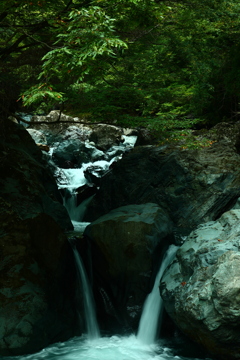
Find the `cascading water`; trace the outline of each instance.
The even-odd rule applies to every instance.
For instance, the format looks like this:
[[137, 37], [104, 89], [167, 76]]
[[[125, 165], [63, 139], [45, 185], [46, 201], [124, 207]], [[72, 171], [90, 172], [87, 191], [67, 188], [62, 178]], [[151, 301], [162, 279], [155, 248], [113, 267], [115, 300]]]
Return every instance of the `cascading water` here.
[[65, 188], [65, 195], [63, 199], [63, 203], [67, 210], [74, 227], [76, 231], [80, 230], [84, 230], [87, 224], [83, 224], [82, 221], [86, 207], [90, 201], [91, 201], [92, 197], [88, 198], [82, 203], [78, 205], [77, 202], [77, 196], [76, 189], [86, 184], [87, 181], [84, 175], [84, 170], [92, 163], [88, 163], [83, 165], [80, 169], [62, 169], [65, 175], [68, 183], [58, 187], [61, 187]]
[[88, 205], [91, 201], [94, 196], [95, 195], [93, 195], [86, 199], [79, 205], [77, 205], [77, 200], [76, 195], [75, 193], [71, 193], [69, 198], [68, 199], [64, 198], [64, 205], [66, 208], [70, 217], [72, 223], [76, 232], [83, 232], [89, 223], [85, 222], [82, 222], [83, 217], [86, 211]]
[[177, 246], [171, 245], [166, 252], [155, 280], [154, 286], [151, 293], [148, 296], [145, 301], [138, 331], [137, 338], [143, 342], [147, 344], [151, 344], [156, 340], [158, 328], [160, 326], [163, 309], [163, 302], [161, 297], [159, 293], [159, 283], [164, 271], [173, 259], [175, 255], [178, 248]]
[[[65, 192], [68, 196], [64, 196], [64, 204], [69, 214], [71, 220], [74, 226], [75, 231], [83, 231], [88, 224], [89, 223], [82, 223], [83, 216], [87, 207], [94, 195], [93, 195], [86, 199], [79, 205], [77, 205], [76, 189], [81, 186], [85, 185], [87, 181], [83, 172], [90, 166], [97, 166], [101, 168], [105, 171], [109, 169], [110, 165], [115, 161], [116, 157], [112, 157], [110, 161], [102, 160], [95, 161], [94, 163], [84, 163], [81, 168], [66, 169], [62, 169], [68, 181], [67, 187], [64, 183]], [[87, 334], [90, 339], [98, 338], [101, 335], [98, 327], [96, 316], [94, 300], [84, 267], [82, 260], [74, 244], [71, 243], [74, 255], [78, 278], [79, 283], [83, 293], [83, 297], [85, 316], [87, 330]], [[109, 150], [110, 155], [114, 156], [120, 150], [122, 151], [127, 149], [122, 146], [116, 147], [116, 146]], [[131, 137], [130, 144], [134, 145], [137, 137]], [[86, 143], [87, 147], [93, 147]], [[127, 137], [125, 137], [125, 142], [127, 141]], [[95, 152], [99, 152], [96, 148]]]
[[[94, 303], [91, 297], [91, 291], [81, 259], [74, 245], [73, 250], [78, 273], [82, 283], [83, 292], [86, 296], [84, 302], [86, 317], [88, 334], [80, 337], [76, 337], [64, 342], [60, 342], [49, 346], [36, 354], [17, 356], [12, 356], [2, 357], [1, 360], [91, 360], [95, 359], [102, 360], [171, 360], [175, 359], [182, 360], [201, 360], [193, 356], [194, 357], [186, 357], [179, 354], [179, 348], [174, 347], [174, 343], [166, 342], [162, 339], [154, 342], [157, 332], [158, 318], [157, 313], [161, 314], [161, 301], [158, 289], [159, 280], [164, 270], [173, 257], [176, 251], [176, 247], [170, 247], [167, 257], [164, 260], [156, 279], [152, 293], [147, 298], [139, 328], [138, 335], [120, 336], [115, 335], [110, 337], [100, 337], [94, 307]], [[79, 224], [81, 208], [87, 205], [82, 203], [78, 209], [74, 198], [75, 193], [75, 189], [87, 182], [84, 176], [84, 167], [90, 164], [84, 164], [82, 169], [63, 169], [67, 179], [63, 184], [59, 184], [59, 188], [67, 188], [73, 194], [65, 203], [71, 217], [77, 219]], [[73, 220], [75, 231], [77, 222]], [[206, 359], [204, 355], [201, 359]]]
[[85, 271], [83, 263], [79, 254], [75, 246], [73, 245], [72, 245], [75, 261], [79, 283], [83, 293], [83, 297], [85, 316], [87, 330], [87, 334], [90, 339], [94, 339], [99, 337], [100, 333], [98, 325], [96, 316], [94, 300], [87, 276], [86, 272]]
[[[83, 224], [82, 221], [86, 208], [91, 200], [93, 196], [85, 200], [81, 204], [77, 205], [77, 194], [76, 189], [83, 186], [88, 183], [84, 173], [88, 168], [92, 168], [96, 167], [100, 169], [104, 172], [107, 172], [112, 164], [114, 162], [121, 158], [122, 154], [133, 147], [136, 141], [137, 137], [135, 136], [124, 136], [124, 142], [118, 146], [114, 146], [107, 151], [105, 155], [108, 160], [99, 160], [82, 164], [81, 168], [59, 169], [64, 176], [66, 180], [62, 183], [58, 183], [58, 187], [64, 189], [67, 195], [63, 199], [64, 204], [68, 212], [74, 227], [76, 231], [83, 231], [88, 224], [88, 223]], [[103, 154], [103, 152], [98, 150], [92, 145], [86, 144], [86, 148], [94, 148], [95, 154], [99, 153]], [[98, 174], [93, 172], [96, 177], [100, 176]]]

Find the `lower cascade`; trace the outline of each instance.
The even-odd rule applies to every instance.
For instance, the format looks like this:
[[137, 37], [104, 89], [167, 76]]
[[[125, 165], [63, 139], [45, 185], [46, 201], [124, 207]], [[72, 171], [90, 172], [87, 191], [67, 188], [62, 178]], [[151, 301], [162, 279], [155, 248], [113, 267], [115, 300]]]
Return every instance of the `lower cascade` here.
[[173, 259], [175, 255], [178, 248], [177, 246], [171, 245], [166, 252], [155, 280], [153, 289], [146, 299], [144, 305], [137, 336], [138, 339], [147, 344], [151, 344], [156, 340], [158, 329], [161, 325], [161, 317], [163, 310], [163, 302], [159, 292], [159, 283], [164, 271]]
[[67, 341], [53, 344], [37, 353], [23, 356], [2, 357], [1, 360], [76, 360], [91, 360], [95, 359], [102, 360], [172, 360], [176, 359], [181, 360], [201, 360], [199, 359], [211, 360], [204, 357], [189, 357], [179, 355], [179, 350], [167, 340], [161, 339], [156, 340], [157, 330], [158, 325], [161, 314], [162, 303], [158, 288], [159, 281], [165, 269], [174, 257], [177, 250], [176, 246], [171, 245], [166, 253], [156, 278], [154, 286], [152, 291], [146, 299], [139, 328], [138, 335], [121, 336], [115, 335], [107, 337], [100, 337], [100, 334], [96, 318], [95, 309], [90, 286], [83, 266], [82, 261], [74, 244], [72, 246], [78, 274], [81, 282], [83, 294], [85, 298], [84, 303], [87, 328], [87, 334], [84, 334], [80, 337], [75, 337]]
[[79, 283], [83, 293], [83, 297], [85, 317], [87, 330], [87, 336], [91, 339], [98, 338], [100, 335], [100, 333], [96, 317], [95, 306], [93, 297], [90, 285], [80, 256], [75, 246], [76, 245], [72, 245], [75, 261]]

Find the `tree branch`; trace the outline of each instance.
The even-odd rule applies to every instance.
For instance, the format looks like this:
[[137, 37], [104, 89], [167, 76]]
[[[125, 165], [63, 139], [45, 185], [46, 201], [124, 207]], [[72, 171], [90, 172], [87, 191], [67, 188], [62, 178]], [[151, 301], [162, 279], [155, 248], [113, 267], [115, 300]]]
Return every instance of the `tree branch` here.
[[22, 122], [29, 125], [36, 124], [45, 124], [49, 125], [56, 124], [76, 124], [91, 125], [103, 124], [106, 123], [102, 121], [100, 122], [88, 122], [80, 120], [78, 121], [72, 121], [66, 120], [68, 121], [60, 120], [61, 116], [61, 110], [57, 120], [53, 121], [30, 121], [30, 122], [25, 120], [20, 116], [9, 112], [9, 115], [15, 118], [20, 122]]

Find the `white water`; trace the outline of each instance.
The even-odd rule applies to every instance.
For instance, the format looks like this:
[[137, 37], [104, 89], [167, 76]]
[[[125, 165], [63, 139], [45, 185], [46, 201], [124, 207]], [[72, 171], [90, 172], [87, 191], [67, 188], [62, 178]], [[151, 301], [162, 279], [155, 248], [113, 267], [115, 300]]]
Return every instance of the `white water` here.
[[65, 175], [68, 183], [67, 184], [59, 185], [59, 188], [68, 188], [69, 190], [74, 189], [74, 190], [79, 187], [84, 185], [87, 182], [84, 176], [84, 169], [85, 171], [87, 167], [91, 165], [91, 163], [87, 163], [89, 164], [84, 164], [81, 168], [65, 169], [61, 169], [62, 171]]
[[80, 283], [80, 288], [82, 289], [83, 295], [84, 308], [86, 325], [87, 329], [87, 336], [91, 339], [99, 338], [100, 334], [96, 317], [95, 306], [93, 297], [91, 289], [82, 261], [78, 252], [74, 245], [72, 248], [73, 250], [76, 265], [79, 283]]
[[159, 292], [159, 283], [164, 271], [173, 259], [175, 255], [178, 248], [177, 246], [171, 245], [166, 252], [155, 280], [154, 286], [151, 293], [148, 296], [145, 301], [138, 331], [138, 336], [137, 334], [138, 339], [147, 344], [150, 344], [155, 342], [157, 335], [159, 325], [160, 326], [163, 309], [163, 302]]
[[75, 226], [80, 226], [81, 223], [88, 205], [90, 205], [89, 204], [94, 196], [95, 195], [93, 195], [81, 202], [82, 203], [77, 206], [76, 204], [77, 200], [76, 194], [75, 193], [71, 193], [71, 196], [67, 199], [68, 200], [64, 199], [64, 206], [65, 206], [67, 210], [75, 229]]
[[[77, 196], [76, 189], [86, 184], [87, 184], [87, 180], [84, 175], [84, 171], [90, 166], [98, 166], [105, 170], [108, 170], [110, 165], [111, 165], [115, 158], [114, 158], [109, 162], [102, 160], [96, 161], [93, 163], [89, 163], [83, 164], [82, 168], [76, 169], [62, 169], [63, 174], [64, 173], [68, 183], [59, 185], [59, 188], [68, 188], [70, 197], [62, 199], [72, 221], [75, 230], [82, 228], [81, 223], [88, 205], [92, 199], [94, 195], [86, 199], [80, 204], [77, 207]], [[93, 172], [94, 175], [98, 175], [96, 174]]]
[[74, 227], [74, 231], [77, 233], [83, 233], [85, 229], [90, 223], [91, 222], [80, 222], [72, 220], [72, 223]]
[[[88, 183], [88, 182], [84, 175], [85, 170], [90, 167], [96, 167], [101, 169], [106, 172], [108, 171], [112, 163], [120, 159], [123, 153], [128, 150], [134, 147], [135, 143], [137, 139], [137, 136], [123, 136], [124, 141], [117, 146], [113, 146], [105, 153], [106, 157], [110, 160], [98, 160], [82, 164], [81, 168], [59, 169], [55, 170], [58, 182], [58, 189], [69, 189], [68, 197], [63, 199], [64, 205], [66, 208], [72, 221], [75, 230], [80, 231], [85, 228], [82, 224], [81, 221], [83, 218], [86, 209], [92, 198], [92, 197], [85, 200], [77, 206], [77, 196], [76, 189]], [[85, 144], [85, 147], [95, 149], [96, 154], [102, 153], [103, 156], [105, 154], [86, 141]], [[91, 173], [97, 177], [99, 176], [98, 171], [91, 170], [93, 171]], [[55, 148], [51, 148], [49, 155], [51, 157]], [[57, 176], [57, 173], [61, 173], [63, 176]]]
[[4, 357], [0, 360], [80, 360], [201, 360], [199, 359], [212, 360], [210, 359], [204, 358], [199, 354], [196, 358], [195, 356], [191, 357], [181, 356], [177, 355], [177, 350], [169, 347], [169, 345], [163, 342], [159, 342], [152, 345], [147, 345], [140, 342], [134, 335], [126, 337], [117, 336], [105, 337], [90, 340], [85, 336], [72, 338], [71, 340], [64, 342], [54, 344], [35, 354], [15, 357]]

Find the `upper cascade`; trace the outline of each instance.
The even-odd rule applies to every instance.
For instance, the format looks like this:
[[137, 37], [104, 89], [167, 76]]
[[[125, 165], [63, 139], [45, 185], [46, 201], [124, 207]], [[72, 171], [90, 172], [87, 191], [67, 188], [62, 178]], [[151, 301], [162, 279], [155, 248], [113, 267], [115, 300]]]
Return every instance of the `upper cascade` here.
[[[122, 155], [132, 149], [137, 139], [136, 130], [130, 129], [125, 129], [115, 126], [106, 124], [90, 125], [84, 125], [80, 123], [78, 118], [72, 118], [57, 111], [53, 111], [45, 117], [35, 116], [31, 120], [38, 122], [35, 124], [31, 123], [27, 130], [36, 142], [40, 140], [44, 140], [44, 144], [48, 146], [50, 150], [48, 156], [48, 163], [56, 179], [59, 188], [62, 191], [64, 204], [71, 218], [74, 222], [74, 226], [79, 228], [78, 222], [82, 222], [87, 202], [87, 197], [92, 197], [96, 192], [100, 182], [101, 177], [106, 174], [117, 161], [122, 158]], [[58, 115], [63, 123], [54, 123], [51, 127], [42, 122], [55, 122]]]

